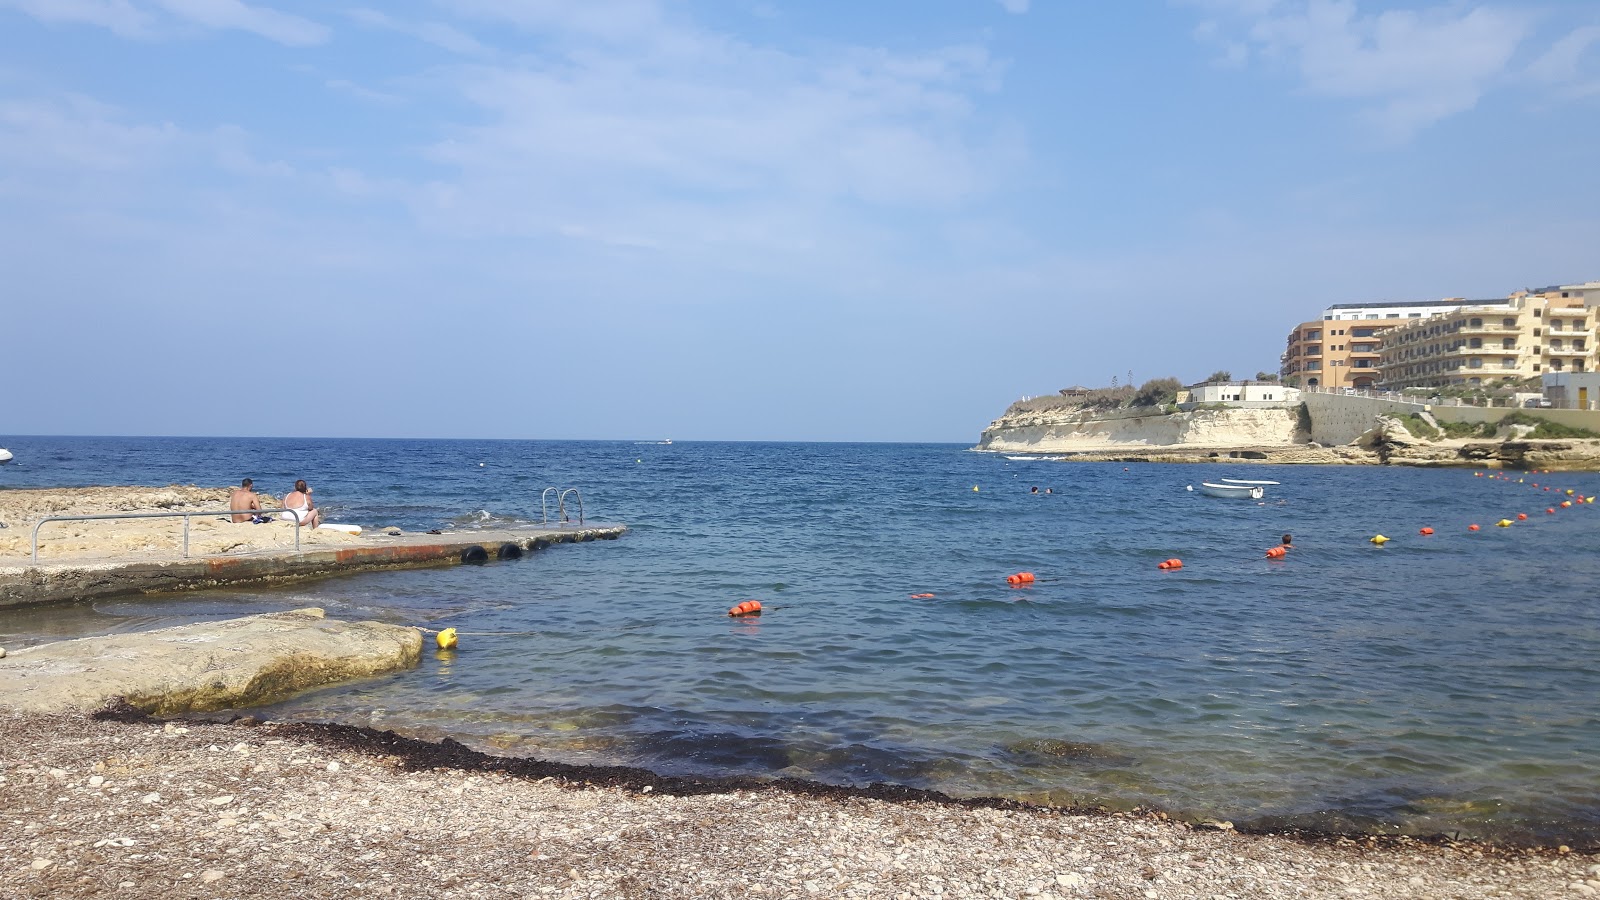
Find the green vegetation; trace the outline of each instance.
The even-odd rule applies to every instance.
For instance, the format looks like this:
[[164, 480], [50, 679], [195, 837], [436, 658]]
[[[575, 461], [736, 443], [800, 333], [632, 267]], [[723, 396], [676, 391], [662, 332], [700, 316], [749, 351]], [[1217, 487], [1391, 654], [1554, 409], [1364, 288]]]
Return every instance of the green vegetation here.
[[1263, 371], [1258, 371], [1254, 379], [1259, 382], [1276, 383], [1280, 380], [1278, 373], [1270, 373]]
[[1206, 379], [1206, 383], [1222, 383], [1231, 382], [1233, 379], [1231, 372], [1224, 370], [1219, 370], [1214, 372]]
[[1162, 406], [1173, 403], [1183, 386], [1178, 379], [1171, 377], [1148, 380], [1142, 385], [1132, 399], [1130, 405], [1135, 406], [1149, 406], [1153, 407]]
[[1563, 439], [1596, 438], [1600, 435], [1587, 429], [1568, 426], [1526, 412], [1518, 411], [1509, 414], [1501, 419], [1498, 424], [1501, 428], [1513, 425], [1529, 425], [1534, 426], [1532, 431], [1526, 436], [1533, 439]]
[[1440, 427], [1446, 437], [1456, 439], [1493, 437], [1495, 433], [1495, 426], [1489, 423], [1471, 423], [1448, 421], [1440, 421]]
[[1443, 432], [1417, 413], [1410, 413], [1404, 422], [1408, 431], [1414, 435], [1431, 441], [1439, 439]]

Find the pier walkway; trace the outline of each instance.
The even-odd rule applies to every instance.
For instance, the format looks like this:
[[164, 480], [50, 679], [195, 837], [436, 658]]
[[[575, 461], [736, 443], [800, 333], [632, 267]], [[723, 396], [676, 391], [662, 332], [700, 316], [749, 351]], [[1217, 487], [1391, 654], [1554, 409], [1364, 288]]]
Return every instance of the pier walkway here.
[[552, 545], [618, 538], [627, 530], [624, 525], [595, 523], [576, 525], [568, 524], [497, 530], [463, 531], [435, 534], [369, 532], [341, 545], [313, 545], [300, 550], [272, 550], [181, 558], [175, 552], [143, 553], [113, 557], [58, 559], [33, 563], [25, 559], [0, 559], [0, 608], [68, 601], [84, 601], [119, 595], [174, 592], [223, 587], [268, 584], [384, 569], [445, 566], [516, 558]]

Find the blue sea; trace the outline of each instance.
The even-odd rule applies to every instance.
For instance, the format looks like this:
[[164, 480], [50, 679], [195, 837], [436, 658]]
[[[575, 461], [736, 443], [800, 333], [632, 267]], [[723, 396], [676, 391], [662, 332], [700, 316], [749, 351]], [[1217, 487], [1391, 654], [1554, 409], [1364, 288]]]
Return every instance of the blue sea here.
[[[0, 469], [0, 487], [236, 482], [245, 475], [276, 495], [306, 477], [332, 521], [420, 530], [516, 526], [540, 521], [542, 488], [578, 487], [587, 519], [628, 525], [620, 541], [556, 546], [518, 561], [350, 576], [273, 589], [126, 599], [0, 614], [0, 643], [9, 645], [317, 604], [331, 615], [461, 630], [457, 651], [429, 651], [416, 671], [305, 695], [266, 710], [270, 718], [341, 721], [460, 741], [490, 752], [580, 763], [631, 764], [675, 774], [794, 776], [841, 784], [889, 782], [966, 796], [1002, 796], [1040, 803], [1156, 807], [1182, 817], [1227, 819], [1244, 826], [1467, 836], [1513, 842], [1596, 844], [1600, 830], [1600, 504], [1559, 508], [1565, 490], [1600, 494], [1596, 473], [1492, 476], [1456, 469], [1058, 463], [975, 453], [959, 445], [122, 438], [7, 438], [19, 461]], [[1219, 477], [1280, 480], [1261, 503], [1207, 497], [1186, 487]], [[759, 619], [729, 619], [727, 608], [751, 598], [767, 605]], [[1281, 562], [1263, 556], [1287, 532], [1296, 548]], [[1004, 577], [1033, 571], [1036, 584], [1013, 589]]]

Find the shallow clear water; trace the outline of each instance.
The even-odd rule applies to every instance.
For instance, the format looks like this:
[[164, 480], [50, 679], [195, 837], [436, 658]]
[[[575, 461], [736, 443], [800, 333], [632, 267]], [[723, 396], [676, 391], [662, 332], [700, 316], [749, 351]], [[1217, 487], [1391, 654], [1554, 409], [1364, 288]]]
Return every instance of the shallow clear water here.
[[[269, 711], [276, 718], [338, 719], [436, 737], [448, 734], [486, 750], [580, 762], [628, 763], [676, 773], [795, 775], [842, 783], [888, 781], [965, 795], [994, 794], [1055, 803], [1151, 804], [1175, 813], [1252, 823], [1568, 842], [1600, 840], [1600, 554], [1600, 503], [1546, 515], [1546, 485], [1600, 493], [1596, 474], [1476, 478], [1470, 470], [1085, 464], [1015, 461], [944, 445], [133, 439], [7, 439], [20, 464], [0, 469], [0, 485], [230, 483], [245, 474], [275, 493], [305, 476], [334, 520], [415, 529], [538, 520], [541, 487], [580, 486], [589, 518], [630, 525], [621, 541], [550, 548], [517, 562], [344, 577], [280, 590], [129, 599], [0, 615], [0, 639], [13, 646], [45, 638], [316, 604], [333, 614], [467, 631], [457, 652], [428, 654], [418, 671], [303, 696]], [[1265, 504], [1203, 497], [1184, 486], [1224, 476], [1279, 479]], [[729, 620], [726, 608], [752, 597], [769, 606], [759, 620]], [[1262, 556], [1287, 531], [1298, 547], [1281, 563]], [[1003, 577], [1021, 569], [1039, 574], [1037, 585], [1014, 590]], [[1492, 523], [1521, 511], [1531, 520], [1503, 530]], [[1154, 567], [1172, 555], [1186, 562], [1178, 573]], [[1380, 549], [1366, 540], [1378, 532], [1395, 539]]]

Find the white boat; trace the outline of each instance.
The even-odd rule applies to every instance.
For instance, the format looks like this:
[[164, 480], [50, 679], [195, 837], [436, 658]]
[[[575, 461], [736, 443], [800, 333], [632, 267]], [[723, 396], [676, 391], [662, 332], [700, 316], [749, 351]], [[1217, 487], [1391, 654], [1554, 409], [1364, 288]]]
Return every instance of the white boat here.
[[1265, 488], [1259, 485], [1235, 484], [1224, 484], [1201, 482], [1200, 491], [1210, 496], [1235, 499], [1250, 499], [1259, 500], [1264, 496]]
[[1280, 482], [1268, 480], [1248, 480], [1225, 478], [1219, 480], [1226, 484], [1242, 485], [1273, 486], [1280, 485]]
[[13, 458], [13, 454], [5, 448], [0, 448], [0, 464], [3, 464], [11, 462]]

